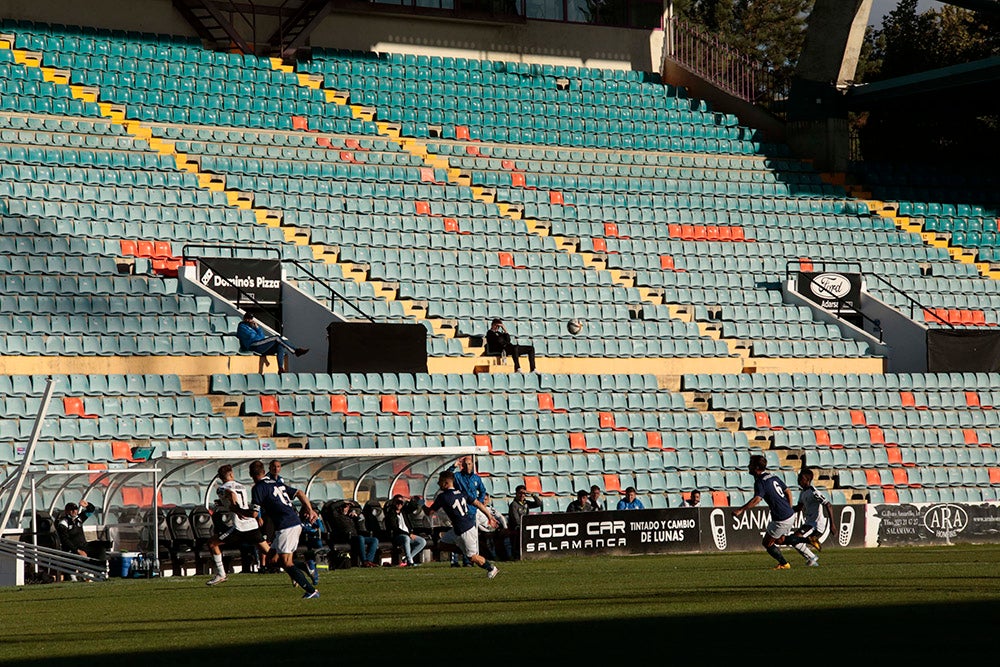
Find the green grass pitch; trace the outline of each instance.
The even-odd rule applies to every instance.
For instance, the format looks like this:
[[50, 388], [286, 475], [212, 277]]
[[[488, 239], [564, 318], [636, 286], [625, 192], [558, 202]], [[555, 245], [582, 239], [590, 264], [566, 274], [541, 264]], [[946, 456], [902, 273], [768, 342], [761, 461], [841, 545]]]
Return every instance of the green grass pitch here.
[[731, 554], [566, 558], [500, 564], [501, 575], [489, 582], [483, 570], [435, 563], [412, 569], [393, 568], [322, 571], [319, 600], [302, 600], [285, 574], [235, 575], [219, 587], [206, 587], [207, 576], [44, 585], [0, 589], [0, 664], [79, 666], [90, 665], [283, 665], [370, 664], [390, 660], [419, 665], [436, 661], [510, 664], [638, 662], [656, 665], [695, 661], [706, 665], [796, 661], [797, 652], [811, 665], [869, 663], [875, 658], [903, 665], [918, 659], [973, 657], [992, 665], [1000, 658], [1000, 545], [829, 550], [821, 552], [821, 568], [807, 568], [799, 554], [788, 552], [792, 570], [772, 571], [773, 561], [763, 552]]

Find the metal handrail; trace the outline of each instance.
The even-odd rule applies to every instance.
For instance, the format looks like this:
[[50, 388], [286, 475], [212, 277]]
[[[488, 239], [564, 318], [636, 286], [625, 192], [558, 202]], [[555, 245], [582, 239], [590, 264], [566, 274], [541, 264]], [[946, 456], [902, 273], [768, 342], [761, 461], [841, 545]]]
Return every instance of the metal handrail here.
[[107, 580], [109, 573], [107, 562], [56, 549], [36, 545], [30, 542], [23, 542], [0, 537], [0, 552], [32, 565], [37, 569], [42, 568], [55, 571], [64, 574], [78, 576], [88, 580], [99, 581]]
[[[929, 309], [904, 291], [894, 285], [878, 274], [867, 274], [862, 269], [860, 263], [851, 261], [815, 261], [811, 263], [821, 266], [834, 265], [857, 267], [857, 272], [867, 279], [871, 277], [904, 298], [910, 305], [910, 319], [915, 321], [914, 312], [914, 305], [926, 314], [929, 313], [942, 324], [946, 325], [952, 329], [956, 328], [954, 324], [939, 316], [933, 309]], [[791, 281], [792, 265], [802, 265], [800, 260], [789, 260], [786, 264], [786, 281]], [[858, 313], [873, 323], [879, 322], [866, 317], [859, 309]], [[797, 270], [801, 273], [801, 267]]]
[[720, 89], [742, 100], [773, 110], [776, 102], [787, 98], [790, 83], [770, 64], [741, 52], [721, 40], [718, 36], [703, 32], [693, 25], [675, 16], [665, 18], [665, 56], [708, 81]]
[[[273, 252], [281, 262], [287, 262], [299, 268], [320, 285], [329, 291], [331, 296], [331, 308], [339, 300], [373, 323], [375, 319], [363, 311], [346, 297], [335, 289], [325, 280], [319, 277], [309, 269], [302, 262], [293, 259], [287, 260], [282, 259], [278, 249], [267, 246], [198, 244], [188, 244], [182, 247], [182, 258], [185, 262], [189, 257], [197, 259], [210, 268], [213, 268], [209, 262], [205, 261], [205, 256], [197, 254], [188, 254], [189, 249], [208, 248], [215, 250], [228, 250], [234, 252], [241, 249], [247, 249], [255, 251]], [[227, 277], [215, 271], [229, 286], [235, 288], [238, 297], [236, 303], [238, 309], [244, 298], [258, 308], [262, 307], [258, 300], [246, 292]], [[278, 322], [277, 332], [281, 334], [281, 322]]]
[[[854, 310], [863, 320], [870, 323], [878, 332], [878, 342], [883, 343], [884, 330], [881, 325], [881, 321], [870, 317], [863, 312], [859, 304]], [[848, 261], [816, 261], [812, 263], [821, 266], [832, 265], [852, 267], [856, 267], [857, 273], [864, 277], [866, 276], [861, 267], [860, 263]], [[838, 318], [842, 319], [842, 312], [845, 300], [843, 297], [838, 297], [824, 287], [818, 286], [823, 290], [827, 292], [830, 299], [837, 301], [837, 308], [835, 313]], [[793, 272], [798, 273], [802, 272], [800, 260], [790, 260], [786, 262], [786, 282], [791, 282], [793, 270], [792, 265], [799, 267]]]

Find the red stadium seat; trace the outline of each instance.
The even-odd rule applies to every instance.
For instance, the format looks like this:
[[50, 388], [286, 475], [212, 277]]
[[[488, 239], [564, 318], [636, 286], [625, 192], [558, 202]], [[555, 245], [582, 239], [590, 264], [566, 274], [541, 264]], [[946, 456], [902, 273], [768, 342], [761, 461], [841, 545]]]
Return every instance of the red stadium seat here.
[[116, 440], [111, 441], [112, 451], [112, 455], [114, 459], [123, 460], [130, 462], [135, 462], [140, 459], [134, 459], [132, 455], [132, 443]]
[[485, 447], [489, 450], [491, 454], [505, 454], [505, 452], [493, 449], [493, 444], [489, 435], [487, 434], [476, 434], [474, 437], [475, 444], [479, 447]]
[[567, 413], [568, 411], [564, 409], [556, 409], [554, 406], [554, 399], [551, 393], [542, 392], [537, 395], [538, 407], [539, 411], [547, 411], [557, 413]]
[[96, 419], [100, 417], [98, 415], [86, 413], [84, 408], [83, 401], [80, 397], [63, 397], [64, 413], [68, 416], [74, 416], [89, 419]]
[[603, 474], [604, 484], [604, 491], [608, 493], [615, 492], [621, 492], [622, 490], [619, 475], [617, 474]]
[[294, 413], [288, 411], [280, 410], [277, 397], [273, 395], [261, 395], [260, 398], [262, 412], [272, 414], [279, 416], [290, 416]]
[[575, 432], [569, 434], [570, 449], [591, 452], [599, 452], [600, 450], [596, 448], [591, 448], [587, 446], [586, 434], [581, 432]]
[[903, 462], [901, 451], [899, 447], [895, 446], [886, 447], [888, 464], [893, 465], [915, 465], [911, 463], [909, 464]]
[[348, 415], [349, 416], [359, 416], [360, 412], [349, 411], [347, 397], [344, 395], [331, 395], [330, 397], [331, 411], [335, 413]]
[[599, 412], [599, 428], [605, 428], [617, 431], [624, 431], [628, 429], [622, 427], [617, 427], [615, 423], [615, 417], [613, 413], [609, 412], [603, 412]]
[[89, 482], [91, 484], [99, 483], [102, 486], [108, 486], [110, 483], [110, 478], [106, 476], [102, 477], [102, 471], [106, 471], [108, 467], [106, 463], [94, 463], [92, 462], [87, 464], [87, 468], [96, 472], [88, 476]]
[[412, 413], [399, 410], [398, 403], [398, 397], [395, 395], [380, 395], [380, 408], [382, 412], [391, 414], [407, 416], [411, 415]]

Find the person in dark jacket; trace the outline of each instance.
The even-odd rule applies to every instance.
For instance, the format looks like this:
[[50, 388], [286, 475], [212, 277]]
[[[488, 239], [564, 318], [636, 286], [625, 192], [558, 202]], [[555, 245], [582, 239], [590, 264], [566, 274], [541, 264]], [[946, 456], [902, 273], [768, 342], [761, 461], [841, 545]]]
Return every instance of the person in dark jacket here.
[[526, 485], [518, 485], [515, 490], [515, 499], [509, 504], [508, 517], [508, 528], [511, 540], [512, 558], [520, 558], [521, 530], [522, 521], [531, 509], [538, 509], [543, 506], [537, 493], [533, 493], [529, 498]]
[[100, 556], [97, 552], [103, 548], [103, 542], [96, 541], [92, 543], [87, 540], [84, 531], [83, 523], [100, 508], [82, 499], [79, 505], [75, 503], [68, 503], [65, 507], [63, 515], [57, 522], [56, 527], [60, 542], [63, 550], [83, 556], [95, 558]]
[[385, 509], [385, 526], [391, 537], [393, 545], [402, 549], [404, 557], [399, 564], [400, 567], [419, 565], [416, 558], [426, 546], [426, 539], [414, 532], [409, 523], [404, 507], [408, 501], [402, 496], [397, 494], [387, 505]]
[[376, 559], [378, 550], [379, 542], [378, 538], [370, 535], [364, 525], [362, 518], [353, 504], [345, 501], [328, 516], [330, 520], [329, 530], [332, 544], [348, 544], [362, 567], [377, 567]]
[[569, 504], [566, 509], [566, 512], [578, 512], [593, 511], [594, 509], [590, 502], [589, 492], [585, 490], [581, 490], [577, 492], [577, 499]]
[[240, 343], [240, 349], [244, 352], [253, 352], [260, 356], [260, 373], [268, 365], [267, 356], [273, 354], [277, 357], [278, 373], [284, 373], [288, 371], [288, 355], [302, 356], [307, 353], [309, 349], [296, 347], [287, 339], [278, 335], [269, 335], [258, 322], [252, 312], [247, 311], [237, 328], [236, 335]]
[[487, 354], [494, 354], [498, 355], [502, 353], [511, 356], [515, 372], [520, 371], [520, 355], [525, 354], [528, 358], [530, 372], [535, 372], [535, 351], [533, 345], [513, 344], [511, 337], [503, 325], [502, 320], [493, 318], [490, 329], [486, 332], [485, 341]]

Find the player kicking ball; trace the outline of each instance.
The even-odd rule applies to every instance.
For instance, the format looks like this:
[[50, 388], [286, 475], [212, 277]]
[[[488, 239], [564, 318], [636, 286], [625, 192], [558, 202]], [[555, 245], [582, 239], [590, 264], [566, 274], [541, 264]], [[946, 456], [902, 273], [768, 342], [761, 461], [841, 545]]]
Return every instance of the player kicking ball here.
[[293, 499], [298, 499], [302, 505], [304, 515], [308, 522], [315, 521], [317, 515], [309, 500], [303, 492], [266, 476], [266, 470], [263, 462], [258, 460], [251, 463], [249, 467], [249, 473], [254, 482], [251, 496], [252, 506], [250, 510], [233, 508], [239, 516], [247, 516], [256, 520], [264, 514], [273, 519], [275, 530], [275, 535], [271, 546], [277, 555], [277, 563], [299, 587], [306, 591], [302, 598], [309, 599], [320, 598], [320, 593], [308, 579], [305, 571], [294, 565], [294, 554], [298, 546], [302, 527], [300, 516], [293, 504]]
[[[424, 508], [428, 512], [443, 510], [451, 522], [452, 528], [441, 537], [439, 543], [442, 550], [449, 551], [456, 551], [466, 556], [472, 564], [485, 569], [489, 579], [493, 579], [500, 572], [497, 567], [479, 554], [478, 530], [475, 519], [470, 516], [466, 497], [462, 492], [456, 489], [454, 475], [450, 470], [440, 473], [438, 484], [441, 491], [430, 506]], [[488, 508], [480, 500], [474, 500], [473, 504], [487, 516], [491, 516]], [[496, 520], [490, 518], [490, 526], [496, 528]]]

